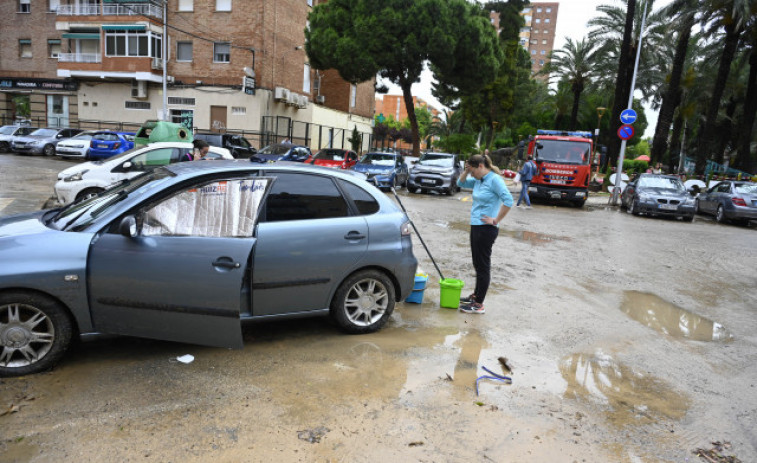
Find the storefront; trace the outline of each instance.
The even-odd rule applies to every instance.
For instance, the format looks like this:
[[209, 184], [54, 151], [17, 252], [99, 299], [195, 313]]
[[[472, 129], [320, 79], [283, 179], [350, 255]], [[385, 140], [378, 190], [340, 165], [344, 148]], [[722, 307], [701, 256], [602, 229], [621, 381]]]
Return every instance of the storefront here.
[[20, 119], [30, 120], [32, 124], [39, 126], [64, 127], [69, 126], [72, 119], [78, 118], [77, 101], [78, 82], [70, 80], [56, 79], [10, 78], [0, 78], [0, 121], [4, 124], [12, 123]]

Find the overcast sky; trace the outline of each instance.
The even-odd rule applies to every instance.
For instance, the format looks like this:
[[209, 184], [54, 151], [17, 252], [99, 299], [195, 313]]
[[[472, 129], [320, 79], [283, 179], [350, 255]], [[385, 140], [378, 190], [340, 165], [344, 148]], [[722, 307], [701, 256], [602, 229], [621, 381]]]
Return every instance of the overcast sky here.
[[[587, 22], [597, 15], [596, 7], [603, 4], [616, 5], [622, 5], [621, 0], [560, 0], [559, 4], [554, 49], [562, 48], [568, 37], [574, 40], [580, 40], [588, 34]], [[413, 95], [419, 97], [438, 109], [442, 109], [442, 105], [431, 95], [431, 85], [432, 79], [430, 71], [426, 70], [422, 76], [421, 82], [413, 85], [412, 90]], [[644, 135], [646, 137], [651, 136], [655, 128], [657, 116], [647, 109], [646, 113], [649, 125]], [[398, 95], [402, 93], [399, 87], [388, 84], [390, 88], [389, 94]], [[656, 0], [654, 9], [658, 9], [672, 0]]]

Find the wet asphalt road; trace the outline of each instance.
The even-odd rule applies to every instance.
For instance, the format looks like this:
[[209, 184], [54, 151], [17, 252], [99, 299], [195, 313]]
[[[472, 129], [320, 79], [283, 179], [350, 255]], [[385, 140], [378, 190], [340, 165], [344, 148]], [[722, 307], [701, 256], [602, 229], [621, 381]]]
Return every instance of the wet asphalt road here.
[[[537, 204], [532, 210], [513, 209], [503, 222], [493, 255], [492, 282], [485, 315], [468, 315], [439, 307], [440, 289], [433, 265], [418, 241], [414, 252], [430, 277], [422, 304], [400, 303], [385, 329], [367, 336], [344, 336], [325, 319], [254, 325], [244, 328], [245, 349], [237, 351], [129, 338], [104, 339], [77, 345], [51, 373], [0, 380], [0, 462], [13, 461], [332, 461], [444, 461], [667, 462], [698, 461], [693, 451], [718, 440], [732, 443], [729, 453], [745, 461], [757, 461], [757, 373], [757, 314], [755, 301], [757, 248], [756, 228], [717, 224], [700, 216], [693, 223], [631, 216], [606, 206], [605, 197], [593, 197], [584, 209]], [[465, 280], [465, 295], [474, 281], [467, 240], [470, 195], [464, 192], [452, 197], [400, 193], [405, 206], [446, 276]], [[50, 196], [57, 172], [71, 165], [72, 161], [0, 154], [0, 216], [39, 209]], [[497, 372], [499, 356], [506, 356], [514, 368], [511, 386], [482, 380], [478, 397], [474, 385], [483, 365]], [[192, 364], [177, 363], [176, 356], [194, 354]]]

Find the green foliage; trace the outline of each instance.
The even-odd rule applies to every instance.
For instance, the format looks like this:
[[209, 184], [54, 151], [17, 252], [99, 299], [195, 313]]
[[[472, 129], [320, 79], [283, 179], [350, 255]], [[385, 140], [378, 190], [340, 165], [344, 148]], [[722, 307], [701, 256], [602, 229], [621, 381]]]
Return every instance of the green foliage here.
[[638, 160], [634, 160], [624, 159], [623, 164], [623, 171], [630, 176], [633, 174], [646, 172], [649, 166], [647, 161]]
[[416, 107], [414, 111], [415, 113], [418, 124], [418, 130], [420, 138], [423, 139], [428, 135], [429, 131], [432, 121], [432, 115], [429, 109], [425, 105], [420, 107]]
[[441, 149], [446, 152], [462, 154], [468, 154], [476, 151], [476, 137], [472, 134], [461, 134], [452, 134], [439, 140], [436, 144]]
[[18, 117], [22, 117], [26, 118], [30, 116], [31, 113], [30, 108], [30, 100], [29, 95], [17, 95], [12, 98], [13, 105], [15, 105], [16, 115]]
[[347, 140], [350, 144], [353, 151], [360, 152], [360, 148], [362, 143], [362, 138], [356, 126], [354, 126], [353, 130], [350, 137]]
[[645, 155], [649, 156], [650, 150], [649, 140], [645, 139], [642, 139], [635, 144], [627, 147], [627, 152], [626, 156], [632, 159], [640, 156]]

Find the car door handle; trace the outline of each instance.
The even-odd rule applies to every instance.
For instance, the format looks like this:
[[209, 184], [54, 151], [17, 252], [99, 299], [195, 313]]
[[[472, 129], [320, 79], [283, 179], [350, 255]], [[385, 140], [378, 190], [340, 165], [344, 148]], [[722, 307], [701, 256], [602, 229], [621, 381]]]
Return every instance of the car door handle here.
[[366, 236], [364, 234], [357, 231], [351, 231], [345, 235], [344, 238], [348, 240], [355, 240], [364, 239]]
[[225, 260], [218, 259], [211, 264], [215, 267], [221, 267], [230, 269], [239, 268], [240, 264], [236, 262]]

